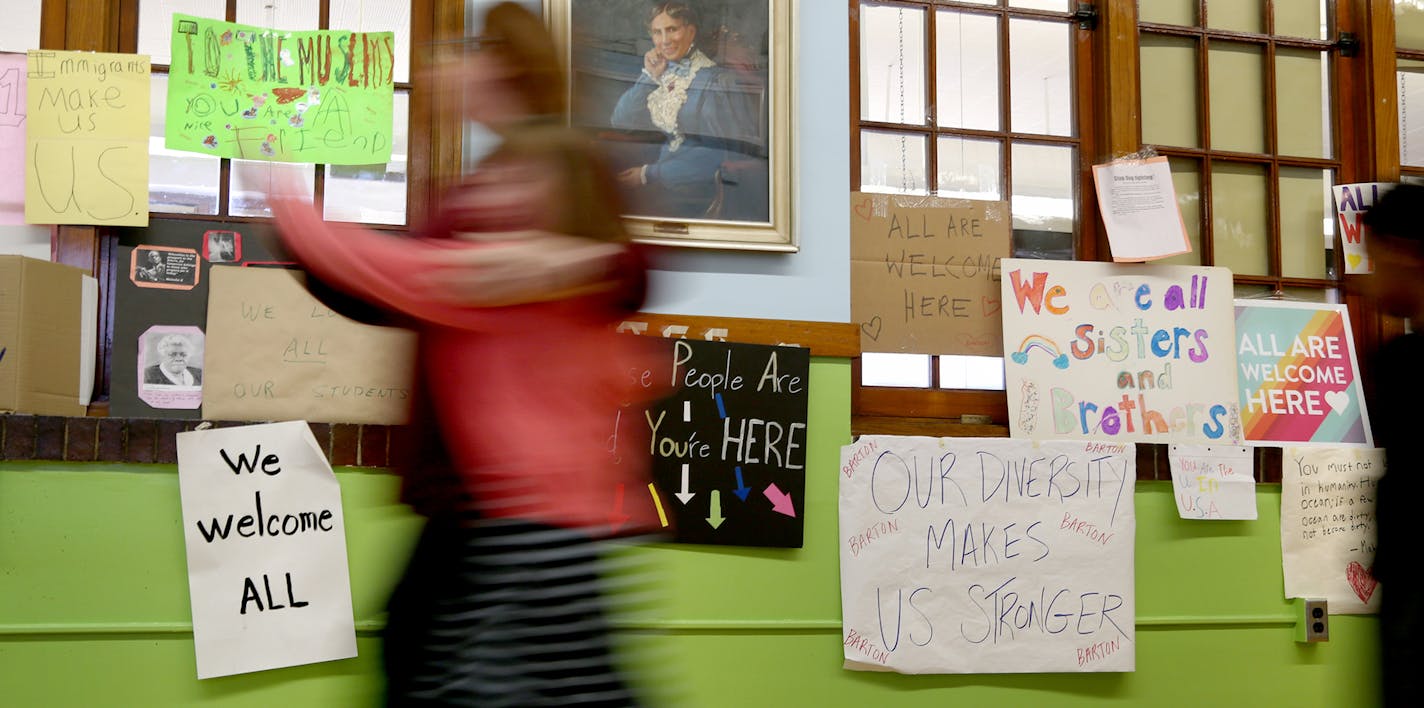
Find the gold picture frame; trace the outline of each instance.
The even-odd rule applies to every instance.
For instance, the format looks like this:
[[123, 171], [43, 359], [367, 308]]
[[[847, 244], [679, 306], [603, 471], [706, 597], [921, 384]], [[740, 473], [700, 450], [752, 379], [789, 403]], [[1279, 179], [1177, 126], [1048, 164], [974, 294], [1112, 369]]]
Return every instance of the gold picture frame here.
[[[695, 26], [683, 15], [676, 20], [648, 15], [659, 3], [642, 0], [545, 0], [545, 12], [567, 68], [571, 124], [590, 130], [607, 153], [629, 204], [626, 225], [638, 242], [681, 247], [789, 252], [799, 250], [793, 225], [793, 149], [790, 129], [796, 116], [791, 81], [795, 5], [789, 0], [688, 0]], [[657, 22], [657, 29], [694, 27], [695, 40], [681, 60], [662, 65], [650, 36]], [[657, 71], [664, 65], [672, 69], [655, 78], [643, 66], [647, 55]], [[677, 102], [663, 100], [681, 93]]]

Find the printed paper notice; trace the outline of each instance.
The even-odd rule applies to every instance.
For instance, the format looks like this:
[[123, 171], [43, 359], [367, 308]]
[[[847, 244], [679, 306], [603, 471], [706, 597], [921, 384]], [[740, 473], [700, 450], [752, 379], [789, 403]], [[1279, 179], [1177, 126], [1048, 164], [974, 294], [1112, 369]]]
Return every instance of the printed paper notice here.
[[1180, 517], [1186, 519], [1255, 520], [1257, 516], [1252, 450], [1246, 447], [1170, 445], [1168, 455], [1177, 507]]
[[142, 55], [44, 50], [28, 52], [25, 181], [25, 221], [34, 224], [83, 224], [141, 226], [148, 225], [148, 156], [150, 69], [149, 57]]
[[1376, 544], [1375, 494], [1385, 469], [1383, 449], [1303, 447], [1288, 447], [1284, 449], [1281, 512], [1281, 532], [1285, 597], [1290, 598], [1326, 598], [1331, 614], [1360, 614], [1377, 612], [1379, 604], [1378, 584], [1370, 571]]
[[1123, 160], [1094, 166], [1094, 179], [1100, 208], [1114, 261], [1127, 262], [1148, 261], [1191, 252], [1192, 248], [1178, 206], [1167, 157], [1157, 157], [1145, 160]]
[[198, 679], [208, 678], [353, 657], [357, 655], [340, 489], [328, 462], [305, 421], [288, 422], [184, 432], [177, 436], [178, 465]]
[[1120, 672], [1135, 669], [1134, 532], [1135, 447], [1132, 443], [1042, 442], [1006, 439], [866, 436], [841, 449], [840, 548], [844, 668], [912, 674], [941, 673]]

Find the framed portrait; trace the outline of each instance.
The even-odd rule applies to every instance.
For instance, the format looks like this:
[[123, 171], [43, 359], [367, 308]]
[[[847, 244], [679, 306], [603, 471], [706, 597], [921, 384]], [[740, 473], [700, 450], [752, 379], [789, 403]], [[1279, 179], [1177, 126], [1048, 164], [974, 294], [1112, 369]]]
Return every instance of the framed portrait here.
[[789, 129], [794, 119], [790, 76], [794, 20], [791, 0], [546, 0], [551, 29], [562, 40], [569, 81], [570, 123], [591, 133], [610, 161], [628, 210], [627, 223], [636, 240], [663, 245], [726, 249], [797, 251], [792, 222], [792, 148]]

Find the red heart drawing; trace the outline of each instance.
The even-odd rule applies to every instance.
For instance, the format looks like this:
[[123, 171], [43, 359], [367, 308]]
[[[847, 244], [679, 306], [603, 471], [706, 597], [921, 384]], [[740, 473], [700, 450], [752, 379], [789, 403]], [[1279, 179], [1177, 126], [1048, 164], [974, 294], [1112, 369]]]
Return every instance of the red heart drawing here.
[[1373, 577], [1369, 570], [1365, 569], [1359, 562], [1351, 561], [1346, 568], [1346, 576], [1355, 593], [1363, 603], [1368, 603], [1379, 582]]
[[990, 298], [986, 296], [981, 296], [981, 306], [984, 316], [989, 317], [1001, 311], [1001, 301], [997, 298]]
[[866, 197], [863, 203], [854, 206], [854, 211], [857, 216], [864, 220], [869, 221], [872, 215], [871, 208], [871, 197]]

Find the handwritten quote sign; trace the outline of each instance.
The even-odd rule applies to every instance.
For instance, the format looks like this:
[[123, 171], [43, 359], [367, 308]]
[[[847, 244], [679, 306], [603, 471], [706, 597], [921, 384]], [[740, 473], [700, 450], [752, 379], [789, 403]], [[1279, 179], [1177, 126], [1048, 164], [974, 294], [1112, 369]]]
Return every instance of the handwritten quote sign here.
[[1135, 445], [1091, 442], [1033, 442], [1004, 439], [865, 436], [842, 448], [840, 487], [840, 554], [845, 668], [906, 673], [1006, 673], [1080, 671], [1133, 671], [1135, 663], [1134, 534]]
[[1285, 596], [1289, 598], [1326, 598], [1332, 614], [1376, 613], [1379, 606], [1378, 584], [1370, 572], [1376, 541], [1375, 494], [1385, 470], [1384, 450], [1355, 448], [1287, 447], [1283, 454], [1281, 526]]
[[[643, 490], [624, 490], [614, 498], [620, 514], [636, 505], [651, 506], [660, 526], [672, 529], [676, 543], [785, 547], [801, 547], [804, 541], [806, 444], [810, 354], [806, 348], [677, 339], [668, 347], [669, 360], [657, 371], [636, 371], [640, 384], [673, 389], [673, 395], [641, 411], [632, 406], [615, 412], [609, 448], [616, 458], [629, 455], [651, 457], [654, 483]], [[655, 383], [653, 376], [669, 377]]]
[[1238, 300], [1236, 304], [1237, 355], [1239, 371], [1241, 417], [1246, 440], [1255, 442], [1373, 446], [1372, 438], [1346, 306], [1312, 303]]
[[18, 53], [0, 53], [0, 224], [24, 224], [24, 158], [26, 153], [25, 124], [27, 105], [25, 82], [27, 55]]
[[165, 131], [166, 147], [224, 157], [287, 162], [339, 164], [379, 164], [391, 160], [393, 121], [394, 36], [392, 32], [314, 31], [282, 31], [177, 14], [173, 14], [172, 61], [169, 74]]
[[860, 324], [862, 351], [997, 356], [1002, 353], [999, 286], [1000, 260], [1011, 255], [1011, 230], [1007, 203], [852, 192], [851, 239], [852, 319]]
[[215, 265], [209, 272], [207, 377], [203, 395], [203, 415], [212, 420], [273, 420], [296, 416], [308, 421], [402, 425], [409, 418], [415, 362], [415, 335], [407, 330], [361, 324], [339, 315], [310, 295], [293, 270]]
[[54, 51], [29, 51], [27, 58], [27, 92], [25, 190], [25, 221], [37, 224], [147, 225], [148, 221], [148, 152], [150, 65], [147, 55]]
[[1363, 215], [1394, 184], [1377, 182], [1336, 185], [1332, 187], [1336, 208], [1336, 222], [1339, 229], [1340, 243], [1344, 257], [1346, 274], [1367, 274], [1373, 272], [1373, 264], [1364, 243]]
[[1186, 519], [1235, 520], [1255, 520], [1257, 516], [1252, 450], [1246, 447], [1171, 445], [1167, 451], [1179, 517]]
[[1239, 444], [1242, 438], [1236, 393], [1231, 273], [1223, 268], [1176, 266], [1123, 265], [1083, 262], [1006, 259], [1003, 265], [1004, 339], [1006, 381], [1012, 436], [1039, 439], [1111, 439], [1116, 441]]
[[178, 464], [198, 674], [200, 679], [357, 656], [339, 484], [306, 423], [298, 421], [186, 432], [177, 435]]

